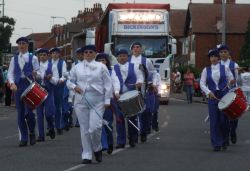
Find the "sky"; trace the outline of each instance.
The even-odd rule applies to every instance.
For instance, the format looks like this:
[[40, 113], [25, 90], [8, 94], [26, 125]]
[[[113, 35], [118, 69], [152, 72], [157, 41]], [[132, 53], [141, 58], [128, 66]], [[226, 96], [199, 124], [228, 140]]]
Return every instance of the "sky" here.
[[[61, 18], [52, 19], [51, 16], [55, 16], [64, 17], [67, 22], [71, 22], [71, 18], [77, 15], [78, 10], [83, 10], [85, 5], [88, 8], [92, 8], [94, 3], [101, 3], [103, 8], [104, 8], [111, 2], [127, 3], [125, 2], [132, 3], [135, 1], [137, 3], [152, 3], [152, 0], [98, 0], [100, 1], [92, 0], [5, 0], [5, 15], [14, 18], [16, 21], [15, 29], [12, 38], [11, 36], [11, 41], [12, 45], [15, 45], [15, 41], [18, 37], [22, 36], [26, 36], [32, 33], [50, 32], [51, 28], [53, 24], [65, 24], [65, 19]], [[157, 3], [169, 3], [172, 9], [187, 9], [190, 0], [158, 0]], [[214, 0], [192, 0], [193, 3], [212, 3]], [[236, 0], [236, 3], [246, 3], [250, 4], [250, 0]], [[1, 4], [3, 0], [0, 0], [0, 4]], [[1, 9], [2, 12], [2, 6]]]

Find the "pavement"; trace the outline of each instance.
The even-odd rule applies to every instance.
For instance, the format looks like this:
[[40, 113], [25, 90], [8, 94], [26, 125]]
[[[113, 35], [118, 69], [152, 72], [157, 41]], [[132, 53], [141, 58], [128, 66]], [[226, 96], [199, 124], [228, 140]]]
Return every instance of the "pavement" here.
[[[184, 92], [180, 92], [182, 93], [173, 93], [169, 96], [172, 98], [186, 101], [187, 97], [186, 99], [186, 93]], [[202, 103], [207, 104], [207, 99], [204, 100], [202, 97], [193, 96], [193, 102], [200, 103]]]

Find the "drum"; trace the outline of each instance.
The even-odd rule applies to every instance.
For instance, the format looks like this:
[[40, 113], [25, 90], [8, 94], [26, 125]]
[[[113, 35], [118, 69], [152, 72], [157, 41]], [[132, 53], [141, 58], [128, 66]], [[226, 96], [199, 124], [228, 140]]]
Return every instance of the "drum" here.
[[218, 107], [221, 111], [225, 112], [226, 115], [231, 119], [237, 119], [242, 116], [242, 115], [248, 108], [248, 106], [245, 100], [239, 95], [234, 92], [230, 92], [223, 96], [222, 98], [219, 102]]
[[127, 93], [122, 94], [118, 102], [119, 107], [121, 108], [121, 112], [123, 113], [125, 117], [130, 117], [136, 115], [144, 110], [144, 106], [145, 106], [144, 100], [140, 92], [136, 90], [132, 90], [134, 91], [125, 92]]
[[30, 108], [34, 109], [40, 105], [47, 97], [48, 95], [47, 91], [38, 84], [39, 83], [34, 82], [22, 93], [21, 97], [21, 101], [22, 99]]
[[241, 88], [238, 87], [234, 89], [234, 91], [237, 95], [238, 96], [244, 100], [246, 101], [247, 100], [246, 97], [243, 92]]

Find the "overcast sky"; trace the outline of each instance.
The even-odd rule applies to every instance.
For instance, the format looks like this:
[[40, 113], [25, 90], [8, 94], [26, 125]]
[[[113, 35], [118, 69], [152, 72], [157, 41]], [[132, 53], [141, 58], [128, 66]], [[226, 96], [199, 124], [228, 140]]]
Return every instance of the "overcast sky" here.
[[[84, 5], [89, 8], [93, 7], [93, 3], [97, 2], [102, 4], [103, 8], [107, 6], [109, 2], [126, 2], [133, 3], [134, 0], [102, 0], [97, 1], [93, 0], [5, 0], [5, 15], [12, 17], [16, 20], [15, 30], [13, 35], [11, 41], [14, 45], [17, 38], [21, 36], [25, 36], [33, 32], [50, 32], [51, 28], [53, 24], [63, 24], [65, 23], [64, 19], [51, 19], [51, 16], [60, 16], [66, 18], [67, 22], [71, 22], [71, 17], [76, 16], [79, 10], [84, 10]], [[187, 9], [188, 4], [190, 0], [158, 0], [157, 3], [170, 3], [172, 9]], [[192, 0], [193, 3], [209, 3], [213, 2], [213, 0]], [[135, 0], [138, 3], [152, 3], [152, 0]], [[237, 3], [250, 3], [250, 0], [236, 0]], [[29, 29], [22, 29], [27, 28]]]

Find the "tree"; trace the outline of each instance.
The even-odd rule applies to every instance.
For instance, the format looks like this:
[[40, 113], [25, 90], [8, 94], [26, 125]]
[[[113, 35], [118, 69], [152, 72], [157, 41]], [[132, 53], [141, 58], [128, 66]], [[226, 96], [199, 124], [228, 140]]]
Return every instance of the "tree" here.
[[8, 49], [10, 42], [10, 38], [14, 30], [15, 20], [12, 18], [5, 16], [0, 18], [0, 58], [1, 56], [0, 61], [0, 66], [2, 63], [2, 56], [1, 58], [3, 50]]
[[245, 35], [245, 43], [242, 48], [241, 55], [241, 59], [244, 60], [250, 60], [250, 19], [248, 22], [248, 26], [247, 31]]

